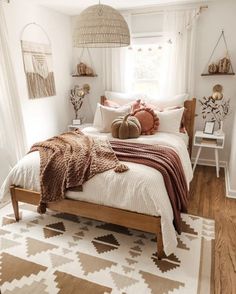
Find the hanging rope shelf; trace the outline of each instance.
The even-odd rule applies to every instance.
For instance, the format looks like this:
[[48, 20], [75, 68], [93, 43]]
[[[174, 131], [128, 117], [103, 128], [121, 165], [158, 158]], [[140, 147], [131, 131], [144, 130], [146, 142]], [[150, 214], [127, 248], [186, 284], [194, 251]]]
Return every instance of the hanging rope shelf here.
[[[230, 56], [226, 40], [224, 32], [224, 30], [222, 30], [221, 34], [215, 46], [207, 63], [204, 69], [204, 72], [200, 75], [203, 76], [224, 75], [235, 75], [230, 57]], [[222, 58], [219, 62], [212, 62], [212, 59], [217, 48], [221, 40], [223, 40], [226, 50], [226, 57]]]
[[[91, 55], [88, 47], [82, 49], [79, 59], [79, 63], [77, 64], [76, 69], [74, 74], [72, 74], [72, 77], [97, 77], [97, 75], [94, 70], [94, 67]], [[82, 60], [84, 53], [85, 49], [86, 50], [88, 55], [89, 61], [89, 66], [85, 64]]]

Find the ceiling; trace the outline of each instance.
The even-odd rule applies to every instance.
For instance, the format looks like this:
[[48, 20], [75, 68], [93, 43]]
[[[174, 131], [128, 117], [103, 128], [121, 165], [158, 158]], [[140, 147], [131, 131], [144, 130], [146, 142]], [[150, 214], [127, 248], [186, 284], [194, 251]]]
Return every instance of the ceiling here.
[[[33, 2], [40, 5], [44, 6], [69, 15], [75, 15], [80, 13], [84, 9], [92, 5], [98, 4], [99, 0], [30, 0], [31, 4]], [[142, 8], [159, 5], [182, 4], [188, 4], [200, 2], [203, 2], [203, 0], [101, 0], [101, 3], [109, 5], [117, 9], [133, 9]]]

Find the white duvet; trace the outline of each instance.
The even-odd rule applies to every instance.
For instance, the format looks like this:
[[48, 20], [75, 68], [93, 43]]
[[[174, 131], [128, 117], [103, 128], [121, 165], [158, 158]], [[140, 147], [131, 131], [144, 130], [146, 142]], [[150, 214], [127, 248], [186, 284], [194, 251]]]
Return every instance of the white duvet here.
[[[159, 172], [152, 168], [144, 165], [126, 162], [125, 164], [129, 167], [128, 171], [124, 173], [118, 174], [111, 170], [102, 173], [95, 176], [83, 185], [83, 192], [74, 192], [70, 191], [66, 193], [66, 197], [73, 199], [95, 203], [156, 216], [161, 216], [161, 223], [163, 236], [164, 250], [167, 255], [173, 253], [177, 245], [176, 233], [173, 224], [173, 214], [172, 209], [162, 176]], [[0, 191], [0, 200], [6, 200], [10, 198], [9, 188], [12, 184], [31, 190], [40, 191], [39, 176], [40, 159], [38, 151], [27, 155], [21, 160], [17, 164], [12, 170], [6, 179]], [[181, 134], [160, 133], [150, 136], [142, 136], [137, 139], [133, 139], [125, 140], [149, 144], [158, 144], [168, 146], [174, 149], [180, 157], [188, 185], [193, 177], [191, 164], [186, 145], [186, 137]], [[85, 128], [84, 132], [93, 136], [102, 136], [93, 128]], [[102, 134], [105, 136], [110, 134]]]

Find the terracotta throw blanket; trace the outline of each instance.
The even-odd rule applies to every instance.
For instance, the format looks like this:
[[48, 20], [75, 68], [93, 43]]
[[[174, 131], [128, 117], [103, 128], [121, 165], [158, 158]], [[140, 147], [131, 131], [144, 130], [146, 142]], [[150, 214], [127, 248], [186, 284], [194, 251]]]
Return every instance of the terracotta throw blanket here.
[[109, 141], [90, 137], [85, 135], [78, 130], [72, 132], [68, 132], [39, 143], [34, 144], [31, 148], [30, 152], [39, 151], [40, 155], [40, 175], [41, 197], [41, 201], [38, 208], [39, 213], [46, 213], [46, 204], [49, 202], [58, 201], [64, 199], [65, 191], [69, 189], [81, 187], [83, 183], [91, 178], [95, 175], [110, 169], [114, 168], [115, 172], [123, 172], [129, 169], [128, 167], [120, 163], [110, 145]]
[[174, 225], [176, 230], [180, 235], [181, 231], [181, 223], [180, 212], [187, 212], [187, 206], [189, 193], [184, 173], [180, 159], [176, 152], [170, 148], [165, 147], [158, 145], [153, 145], [134, 143], [129, 143], [117, 141], [109, 141], [116, 155], [120, 161], [135, 162], [133, 163], [143, 164], [154, 168], [162, 174], [172, 207], [174, 215]]

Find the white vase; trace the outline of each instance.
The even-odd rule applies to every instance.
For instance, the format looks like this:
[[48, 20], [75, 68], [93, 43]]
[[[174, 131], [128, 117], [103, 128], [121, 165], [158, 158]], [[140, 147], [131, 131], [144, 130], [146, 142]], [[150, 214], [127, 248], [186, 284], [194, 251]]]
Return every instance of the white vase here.
[[223, 121], [220, 121], [220, 128], [214, 133], [218, 136], [220, 136], [224, 134], [223, 129]]

